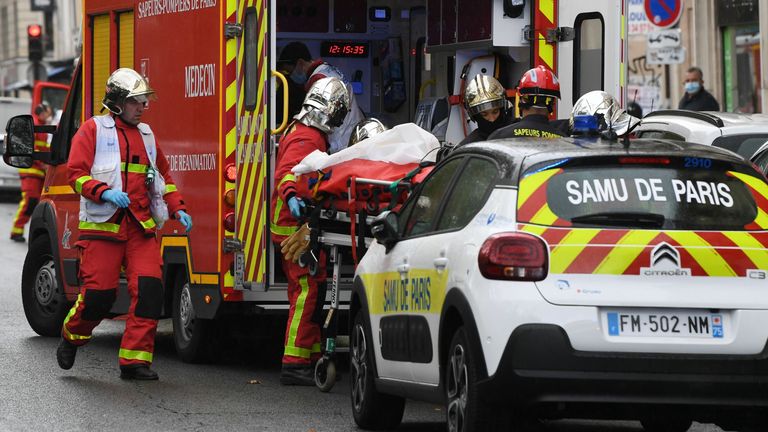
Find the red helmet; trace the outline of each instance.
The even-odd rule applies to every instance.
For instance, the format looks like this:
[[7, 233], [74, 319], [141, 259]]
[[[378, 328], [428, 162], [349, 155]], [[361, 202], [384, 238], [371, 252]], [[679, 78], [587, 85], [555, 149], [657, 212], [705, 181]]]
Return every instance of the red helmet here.
[[518, 92], [520, 96], [520, 105], [527, 107], [537, 106], [552, 109], [555, 98], [559, 99], [561, 98], [559, 81], [555, 74], [544, 66], [540, 65], [525, 72], [520, 79], [518, 86]]

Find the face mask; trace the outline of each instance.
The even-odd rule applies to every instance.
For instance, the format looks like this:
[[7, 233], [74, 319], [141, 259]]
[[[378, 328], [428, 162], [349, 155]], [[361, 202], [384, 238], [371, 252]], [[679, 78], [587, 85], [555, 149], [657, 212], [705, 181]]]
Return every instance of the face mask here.
[[484, 133], [489, 134], [493, 132], [499, 128], [505, 125], [506, 113], [504, 110], [502, 110], [496, 120], [492, 122], [486, 120], [478, 114], [474, 120], [476, 121], [479, 130]]
[[700, 82], [692, 81], [694, 82], [686, 82], [685, 85], [685, 91], [690, 94], [698, 93], [697, 92], [701, 90], [701, 86]]
[[302, 85], [306, 83], [307, 79], [306, 75], [299, 67], [295, 67], [293, 71], [291, 72], [290, 77], [290, 78], [294, 83]]

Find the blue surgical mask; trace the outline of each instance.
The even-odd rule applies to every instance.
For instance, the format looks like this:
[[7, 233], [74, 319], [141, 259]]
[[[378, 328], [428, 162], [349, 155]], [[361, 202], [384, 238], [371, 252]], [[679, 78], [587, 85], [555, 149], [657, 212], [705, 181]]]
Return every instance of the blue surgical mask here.
[[290, 77], [290, 78], [294, 83], [302, 85], [306, 83], [307, 81], [307, 76], [299, 67], [295, 67], [293, 71], [291, 72]]
[[686, 82], [684, 87], [686, 92], [690, 94], [692, 94], [696, 93], [701, 90], [701, 83], [697, 81], [693, 81], [689, 82]]

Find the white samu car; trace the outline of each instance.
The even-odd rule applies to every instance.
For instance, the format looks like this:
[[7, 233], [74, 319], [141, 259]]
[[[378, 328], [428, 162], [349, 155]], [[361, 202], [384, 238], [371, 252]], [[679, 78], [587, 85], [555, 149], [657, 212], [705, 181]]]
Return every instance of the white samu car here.
[[357, 268], [351, 303], [351, 395], [355, 421], [364, 429], [392, 428], [401, 422], [405, 397], [445, 403], [449, 431], [502, 430], [522, 418], [592, 417], [640, 419], [647, 431], [685, 431], [694, 419], [735, 428], [747, 423], [768, 428], [768, 183], [750, 164], [732, 153], [708, 146], [652, 140], [635, 140], [628, 143], [566, 138], [548, 141], [514, 140], [478, 143], [462, 147], [434, 169], [396, 213], [383, 214], [373, 227], [376, 239]]

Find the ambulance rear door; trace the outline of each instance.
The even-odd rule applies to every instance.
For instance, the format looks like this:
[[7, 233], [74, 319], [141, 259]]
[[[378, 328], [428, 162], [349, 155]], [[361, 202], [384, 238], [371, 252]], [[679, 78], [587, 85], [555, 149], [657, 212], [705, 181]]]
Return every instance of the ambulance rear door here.
[[[558, 32], [550, 35], [560, 39], [556, 44], [556, 71], [561, 83], [562, 100], [558, 105], [558, 118], [567, 118], [576, 100], [585, 93], [595, 90], [603, 90], [613, 95], [623, 106], [625, 105], [626, 33], [625, 18], [626, 0], [594, 0], [588, 1], [538, 0], [534, 4], [538, 18], [537, 23], [546, 22], [546, 17], [551, 15], [553, 1], [557, 12], [557, 24]], [[537, 52], [539, 62], [547, 64], [546, 52]]]

